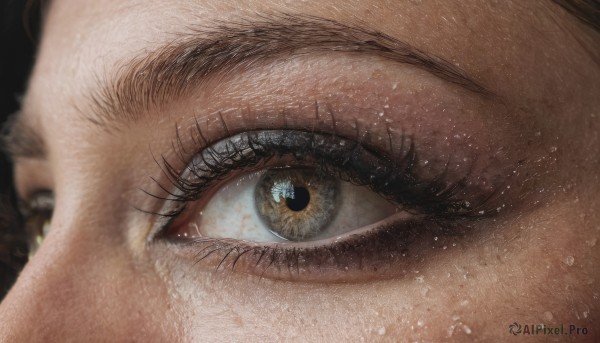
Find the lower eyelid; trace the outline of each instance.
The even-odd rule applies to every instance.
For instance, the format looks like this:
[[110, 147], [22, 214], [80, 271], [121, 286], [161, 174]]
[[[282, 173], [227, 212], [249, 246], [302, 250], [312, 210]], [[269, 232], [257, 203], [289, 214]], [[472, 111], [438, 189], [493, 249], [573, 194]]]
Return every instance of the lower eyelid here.
[[234, 272], [272, 279], [299, 282], [362, 282], [378, 279], [402, 278], [411, 270], [419, 265], [426, 259], [432, 258], [436, 252], [445, 252], [449, 246], [469, 228], [457, 223], [444, 222], [431, 218], [419, 219], [386, 221], [379, 226], [365, 232], [349, 234], [343, 239], [326, 244], [317, 242], [313, 245], [291, 243], [263, 244], [232, 239], [203, 238], [192, 241], [180, 242], [176, 241], [166, 242], [165, 246], [192, 264], [205, 270], [220, 273]]

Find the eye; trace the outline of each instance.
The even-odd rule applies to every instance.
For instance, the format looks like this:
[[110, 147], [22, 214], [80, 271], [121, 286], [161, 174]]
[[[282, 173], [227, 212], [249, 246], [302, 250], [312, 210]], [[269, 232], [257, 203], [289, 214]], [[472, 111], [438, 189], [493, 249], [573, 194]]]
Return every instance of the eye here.
[[21, 201], [20, 211], [24, 221], [24, 226], [26, 233], [28, 244], [29, 256], [30, 258], [36, 253], [50, 229], [50, 223], [54, 207], [54, 198], [52, 192], [48, 191], [40, 191], [35, 193], [26, 201]]
[[228, 238], [258, 242], [293, 242], [310, 241], [331, 238], [380, 221], [399, 211], [398, 207], [364, 186], [357, 186], [321, 172], [315, 167], [283, 167], [252, 173], [228, 182], [200, 209], [192, 209], [184, 224], [171, 230], [170, 235], [191, 239], [203, 237]]
[[[447, 179], [453, 172], [439, 163], [419, 164], [414, 140], [402, 136], [396, 152], [386, 154], [380, 150], [363, 145], [359, 141], [329, 133], [320, 133], [292, 130], [264, 130], [240, 133], [223, 139], [204, 148], [180, 169], [165, 161], [162, 168], [172, 188], [159, 185], [166, 195], [147, 193], [164, 201], [159, 215], [166, 219], [156, 223], [154, 238], [167, 243], [175, 251], [212, 265], [217, 271], [221, 267], [276, 279], [314, 281], [344, 281], [398, 274], [406, 269], [396, 267], [416, 260], [425, 249], [444, 244], [444, 237], [453, 237], [460, 234], [485, 211], [477, 199], [488, 199], [494, 190], [479, 193], [467, 189], [464, 175], [454, 175], [455, 183]], [[183, 163], [185, 154], [179, 154]]]

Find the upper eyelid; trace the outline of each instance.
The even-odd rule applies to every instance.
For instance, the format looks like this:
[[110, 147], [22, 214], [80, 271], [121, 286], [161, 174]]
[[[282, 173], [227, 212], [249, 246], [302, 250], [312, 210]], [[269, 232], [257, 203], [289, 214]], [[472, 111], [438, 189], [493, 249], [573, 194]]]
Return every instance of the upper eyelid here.
[[[418, 188], [411, 188], [409, 180], [412, 180], [413, 170], [417, 163], [413, 139], [402, 134], [400, 138], [404, 141], [400, 150], [385, 152], [381, 149], [364, 147], [357, 137], [351, 138], [345, 137], [337, 132], [304, 131], [285, 128], [301, 134], [307, 139], [311, 135], [314, 141], [318, 137], [344, 140], [349, 151], [354, 151], [357, 146], [367, 158], [381, 159], [379, 175], [376, 179], [380, 181], [388, 175], [397, 175], [388, 180], [396, 193], [402, 189], [402, 198], [391, 198], [395, 195], [381, 188], [383, 184], [376, 185], [373, 179], [365, 184], [374, 185], [372, 190], [382, 195], [389, 194], [390, 200], [418, 211], [427, 211], [437, 207], [441, 208], [446, 206], [454, 212], [446, 214], [450, 217], [484, 217], [476, 211], [487, 206], [487, 199], [480, 203], [471, 199], [465, 203], [466, 199], [454, 198], [454, 191], [461, 190], [463, 179], [456, 181], [446, 179], [447, 170], [430, 180], [424, 178]], [[222, 173], [228, 173], [232, 171], [231, 167], [220, 166], [219, 159], [221, 155], [229, 156], [233, 153], [239, 156], [240, 150], [236, 150], [239, 143], [244, 147], [243, 137], [233, 143], [229, 140], [232, 133], [227, 130], [222, 133], [224, 137], [206, 145], [201, 146], [198, 153], [191, 152], [175, 154], [181, 167], [176, 167], [170, 162], [163, 158], [162, 165], [157, 161], [171, 186], [163, 186], [157, 181], [158, 186], [168, 195], [162, 196], [146, 192], [153, 197], [167, 201], [183, 204], [182, 210], [188, 202], [195, 201], [206, 189], [215, 186], [210, 182], [205, 181], [206, 178], [210, 179], [216, 175], [217, 180], [221, 180]], [[258, 135], [284, 131], [271, 128], [262, 130], [258, 129], [234, 133], [234, 137], [253, 133]], [[166, 217], [176, 217], [181, 211], [169, 212], [162, 213], [158, 212], [153, 213]], [[234, 151], [230, 152], [228, 147], [214, 150], [214, 144], [231, 144]], [[184, 145], [177, 134], [178, 143], [173, 145], [173, 149], [180, 149]], [[418, 195], [424, 198], [413, 203], [411, 198]], [[251, 157], [260, 160], [265, 157], [256, 157], [254, 148]], [[246, 166], [249, 161], [241, 157], [242, 165]], [[427, 197], [429, 191], [436, 193], [435, 198], [432, 193]], [[247, 136], [248, 142], [252, 142], [251, 136]], [[216, 166], [216, 170], [210, 167], [211, 163]], [[461, 207], [467, 203], [472, 203], [466, 207]], [[348, 174], [357, 177], [361, 177], [357, 174]], [[274, 145], [282, 145], [282, 141]], [[196, 182], [192, 179], [200, 177]], [[311, 151], [316, 147], [312, 147], [307, 152]], [[172, 186], [179, 191], [173, 191]], [[485, 211], [489, 214], [494, 212]], [[203, 135], [199, 130], [198, 134]]]

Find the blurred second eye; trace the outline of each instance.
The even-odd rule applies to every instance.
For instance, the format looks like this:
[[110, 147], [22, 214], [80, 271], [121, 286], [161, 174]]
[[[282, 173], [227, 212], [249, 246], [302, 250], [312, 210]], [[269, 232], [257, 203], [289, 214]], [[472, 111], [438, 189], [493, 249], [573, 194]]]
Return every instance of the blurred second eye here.
[[186, 220], [170, 230], [169, 236], [186, 239], [193, 239], [202, 237], [225, 238], [258, 242], [296, 242], [320, 240], [338, 236], [385, 219], [397, 212], [399, 208], [364, 186], [357, 186], [326, 174], [314, 167], [287, 167], [264, 170], [239, 177], [222, 186], [208, 201], [200, 201], [203, 206], [191, 203], [187, 210]]

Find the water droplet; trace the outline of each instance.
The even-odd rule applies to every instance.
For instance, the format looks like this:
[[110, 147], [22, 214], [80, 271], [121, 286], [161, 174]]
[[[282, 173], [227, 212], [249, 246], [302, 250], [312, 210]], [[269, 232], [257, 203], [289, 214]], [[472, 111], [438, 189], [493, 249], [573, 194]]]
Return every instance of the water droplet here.
[[564, 263], [568, 265], [568, 266], [572, 266], [573, 265], [575, 260], [573, 256], [567, 256], [565, 259]]
[[553, 147], [550, 147], [549, 151], [552, 153], [556, 152], [558, 148], [555, 146], [551, 146]]
[[343, 140], [342, 139], [339, 143], [340, 146], [345, 146], [346, 142]]
[[477, 213], [481, 215], [485, 214], [485, 212], [486, 211], [482, 210]]
[[437, 235], [435, 238], [434, 236], [434, 241], [437, 241], [438, 239]]
[[463, 325], [463, 330], [466, 334], [470, 335], [472, 332], [472, 331], [467, 325]]
[[379, 327], [378, 334], [381, 336], [385, 335], [386, 331], [385, 327], [381, 327], [380, 329]]
[[452, 325], [448, 327], [447, 332], [448, 337], [451, 337], [453, 334], [455, 329], [455, 325]]
[[424, 160], [423, 163], [425, 165], [426, 165], [430, 162], [428, 160]]
[[398, 84], [396, 83], [394, 83], [392, 87], [392, 91], [393, 90], [397, 89]]
[[379, 117], [383, 117], [384, 116], [384, 112], [380, 112], [378, 113]]
[[387, 109], [387, 108], [391, 107], [387, 104], [386, 103], [383, 107]]
[[424, 321], [423, 319], [419, 319], [417, 322], [417, 326], [422, 327], [425, 325]]

